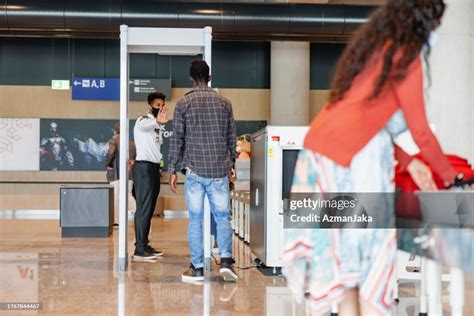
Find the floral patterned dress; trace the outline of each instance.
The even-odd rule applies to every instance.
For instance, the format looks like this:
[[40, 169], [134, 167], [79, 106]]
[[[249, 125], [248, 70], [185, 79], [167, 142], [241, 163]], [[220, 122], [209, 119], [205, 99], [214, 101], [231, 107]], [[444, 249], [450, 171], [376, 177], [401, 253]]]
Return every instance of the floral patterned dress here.
[[[313, 314], [325, 313], [330, 310], [332, 304], [343, 300], [344, 291], [349, 288], [358, 287], [361, 304], [367, 304], [382, 314], [386, 314], [394, 302], [393, 287], [395, 283], [394, 264], [397, 246], [395, 229], [285, 229], [285, 238], [283, 262], [283, 271], [289, 287], [295, 295], [298, 302], [306, 299]], [[395, 159], [392, 138], [407, 129], [403, 114], [399, 109], [389, 121], [353, 159], [348, 169], [339, 165], [327, 157], [306, 149], [301, 152], [297, 162], [293, 181], [292, 192], [382, 192], [393, 193], [395, 189], [394, 180]], [[393, 194], [383, 194], [378, 202], [380, 206], [391, 210], [392, 214], [394, 205]]]

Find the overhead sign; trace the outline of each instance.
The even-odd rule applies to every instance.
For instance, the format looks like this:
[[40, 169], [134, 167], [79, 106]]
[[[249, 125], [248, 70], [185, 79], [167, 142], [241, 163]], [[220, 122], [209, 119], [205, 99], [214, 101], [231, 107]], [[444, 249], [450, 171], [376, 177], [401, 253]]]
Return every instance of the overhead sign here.
[[120, 99], [120, 78], [79, 78], [75, 77], [77, 78], [73, 78], [72, 87], [72, 100], [111, 100], [115, 101]]
[[51, 88], [54, 90], [69, 90], [70, 88], [70, 81], [68, 80], [52, 80], [51, 84]]
[[164, 93], [166, 96], [166, 100], [171, 100], [171, 79], [133, 79], [128, 83], [130, 83], [129, 88], [129, 96], [130, 100], [137, 101], [146, 101], [149, 93], [157, 91]]

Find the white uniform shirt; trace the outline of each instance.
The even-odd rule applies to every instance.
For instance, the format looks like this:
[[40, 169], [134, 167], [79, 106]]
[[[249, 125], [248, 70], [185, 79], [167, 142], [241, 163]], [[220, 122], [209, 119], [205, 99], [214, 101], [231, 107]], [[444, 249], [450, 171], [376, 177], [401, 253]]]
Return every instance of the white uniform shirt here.
[[162, 125], [158, 124], [155, 117], [150, 113], [145, 116], [138, 118], [134, 127], [134, 139], [136, 147], [136, 161], [148, 161], [154, 163], [160, 163], [162, 156], [160, 149], [163, 141], [162, 138], [162, 130], [161, 132]]

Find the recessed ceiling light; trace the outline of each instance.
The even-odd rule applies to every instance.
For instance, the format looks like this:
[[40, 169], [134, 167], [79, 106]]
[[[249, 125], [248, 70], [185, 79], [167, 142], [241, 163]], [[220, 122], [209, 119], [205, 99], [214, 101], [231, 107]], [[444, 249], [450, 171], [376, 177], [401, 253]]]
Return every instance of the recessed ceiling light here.
[[221, 10], [204, 9], [200, 10], [194, 10], [195, 13], [204, 14], [221, 14]]
[[23, 10], [28, 8], [27, 6], [13, 5], [9, 5], [5, 6], [0, 6], [0, 9], [13, 10]]

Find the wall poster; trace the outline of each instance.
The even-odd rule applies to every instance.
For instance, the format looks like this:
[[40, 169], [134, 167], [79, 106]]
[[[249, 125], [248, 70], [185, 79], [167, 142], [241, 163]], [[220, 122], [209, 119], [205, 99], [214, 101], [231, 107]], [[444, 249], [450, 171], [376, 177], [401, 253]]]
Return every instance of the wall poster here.
[[0, 170], [5, 171], [39, 171], [39, 162], [38, 158], [40, 121], [39, 119], [23, 118], [0, 118]]

